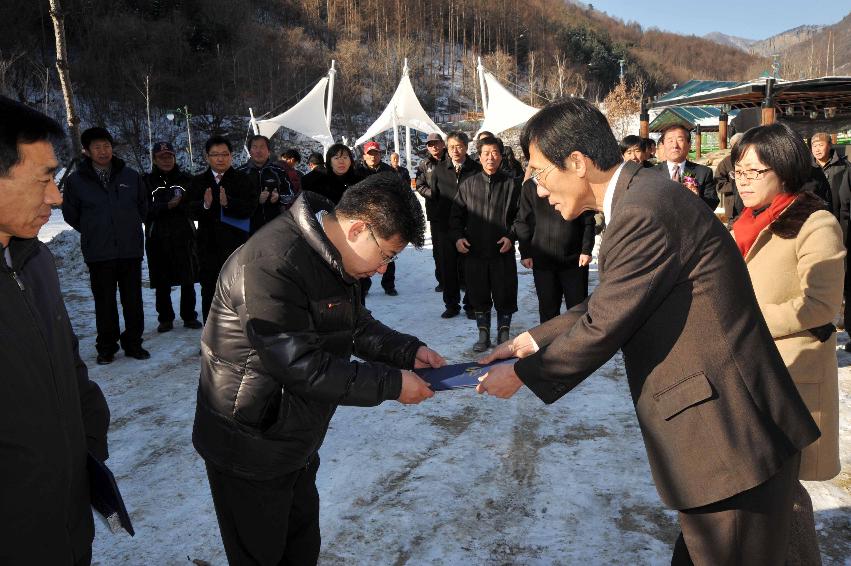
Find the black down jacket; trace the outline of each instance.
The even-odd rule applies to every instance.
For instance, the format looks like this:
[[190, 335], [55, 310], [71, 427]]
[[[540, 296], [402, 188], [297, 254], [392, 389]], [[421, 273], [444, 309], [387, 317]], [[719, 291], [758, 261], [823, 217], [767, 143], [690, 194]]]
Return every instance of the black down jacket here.
[[[196, 231], [194, 222], [190, 216], [188, 191], [191, 189], [192, 177], [175, 167], [167, 173], [154, 166], [151, 172], [144, 177], [149, 203], [146, 225], [146, 247], [151, 288], [191, 284], [198, 281], [199, 266], [196, 245]], [[178, 205], [170, 209], [167, 204], [178, 194], [182, 199]]]
[[9, 247], [13, 267], [8, 267], [0, 252], [0, 363], [3, 369], [0, 381], [0, 395], [5, 401], [0, 417], [0, 564], [6, 566], [29, 565], [73, 565], [89, 552], [94, 534], [87, 475], [87, 450], [102, 461], [107, 458], [108, 407], [100, 388], [88, 378], [87, 368], [79, 357], [78, 346], [61, 294], [54, 258], [46, 246], [35, 239], [12, 239]]
[[[423, 342], [382, 325], [361, 305], [359, 284], [343, 270], [341, 258], [320, 226], [315, 213], [332, 208], [328, 201], [312, 192], [302, 192], [289, 210], [270, 222], [227, 260], [223, 267], [202, 339], [201, 373], [192, 443], [207, 462], [229, 474], [251, 479], [271, 479], [304, 467], [321, 445], [337, 405], [372, 406], [400, 397], [402, 368], [412, 368], [417, 350]], [[369, 362], [352, 361], [352, 354]]]

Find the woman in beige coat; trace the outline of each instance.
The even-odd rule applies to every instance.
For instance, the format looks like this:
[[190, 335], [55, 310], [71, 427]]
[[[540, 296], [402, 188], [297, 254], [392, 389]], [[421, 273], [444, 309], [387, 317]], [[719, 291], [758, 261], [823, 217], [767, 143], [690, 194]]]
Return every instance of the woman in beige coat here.
[[[838, 433], [838, 378], [835, 329], [832, 322], [842, 302], [845, 252], [840, 226], [821, 199], [804, 188], [810, 170], [809, 155], [801, 139], [783, 124], [750, 129], [733, 149], [734, 175], [740, 195], [746, 207], [733, 227], [734, 236], [746, 262], [758, 302], [777, 346], [803, 399], [820, 429], [822, 437], [802, 451], [799, 480], [821, 481], [833, 478], [840, 472]], [[795, 504], [801, 507], [800, 522], [794, 526], [790, 551], [809, 564], [813, 560], [820, 562], [812, 520], [803, 517], [812, 513], [812, 503], [801, 485]], [[790, 563], [796, 562], [790, 554]]]

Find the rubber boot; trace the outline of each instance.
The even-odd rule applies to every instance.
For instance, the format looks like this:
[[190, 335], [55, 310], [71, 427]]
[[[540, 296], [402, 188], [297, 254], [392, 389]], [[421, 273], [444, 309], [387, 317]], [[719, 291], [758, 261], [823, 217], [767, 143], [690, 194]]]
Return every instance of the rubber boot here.
[[490, 338], [491, 312], [476, 312], [475, 317], [477, 324], [479, 335], [478, 340], [473, 347], [473, 351], [478, 352], [482, 352], [486, 350], [491, 346]]
[[501, 344], [509, 340], [509, 334], [512, 316], [512, 314], [498, 314], [498, 327], [497, 344]]

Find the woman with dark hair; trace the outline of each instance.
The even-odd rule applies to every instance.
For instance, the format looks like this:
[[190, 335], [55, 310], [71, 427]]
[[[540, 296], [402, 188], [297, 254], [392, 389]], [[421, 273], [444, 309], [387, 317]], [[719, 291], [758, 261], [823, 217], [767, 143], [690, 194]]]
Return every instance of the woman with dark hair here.
[[[802, 188], [810, 176], [810, 155], [802, 140], [786, 125], [775, 124], [750, 129], [732, 149], [733, 170], [730, 175], [736, 184], [745, 208], [733, 226], [735, 240], [745, 259], [759, 305], [779, 351], [791, 374], [799, 392], [821, 432], [821, 437], [802, 451], [798, 479], [824, 482], [840, 472], [838, 437], [838, 380], [835, 328], [832, 323], [842, 300], [845, 252], [840, 225], [818, 196]], [[812, 501], [799, 481], [796, 490], [788, 563], [821, 563], [812, 514]]]
[[524, 177], [525, 171], [522, 165], [515, 155], [513, 148], [507, 145], [503, 148], [503, 158], [502, 167], [504, 171], [512, 177], [521, 179]]
[[344, 144], [338, 143], [328, 147], [325, 158], [325, 174], [318, 176], [302, 188], [320, 194], [336, 205], [348, 187], [362, 180], [362, 176], [357, 173], [354, 164], [354, 157], [350, 148]]

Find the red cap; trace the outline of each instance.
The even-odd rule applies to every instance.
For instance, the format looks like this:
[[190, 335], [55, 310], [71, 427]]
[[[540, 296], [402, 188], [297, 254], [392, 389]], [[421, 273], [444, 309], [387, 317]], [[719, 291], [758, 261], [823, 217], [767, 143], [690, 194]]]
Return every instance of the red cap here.
[[379, 143], [374, 141], [370, 141], [370, 142], [365, 143], [363, 147], [363, 152], [365, 153], [369, 153], [369, 152], [374, 150], [380, 152], [381, 150]]

